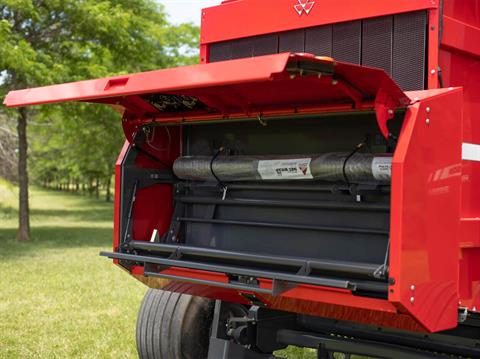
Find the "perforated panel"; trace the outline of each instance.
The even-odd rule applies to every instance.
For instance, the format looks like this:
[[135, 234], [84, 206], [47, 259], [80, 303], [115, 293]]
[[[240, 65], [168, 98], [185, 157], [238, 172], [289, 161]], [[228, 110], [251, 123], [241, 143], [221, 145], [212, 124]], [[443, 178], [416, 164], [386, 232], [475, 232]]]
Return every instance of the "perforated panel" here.
[[279, 52], [305, 52], [305, 30], [297, 30], [296, 31], [292, 31], [281, 33], [279, 35]]
[[232, 50], [231, 48], [232, 55], [232, 59], [244, 58], [253, 56], [253, 39], [247, 38], [246, 39], [242, 39], [236, 40], [232, 42]]
[[392, 74], [392, 54], [393, 32], [393, 17], [389, 16], [378, 18], [363, 20], [362, 43], [362, 65], [378, 68], [385, 70], [388, 74]]
[[361, 21], [353, 21], [355, 22], [342, 23], [333, 25], [333, 57], [337, 60], [357, 64], [361, 64]]
[[394, 18], [393, 58], [393, 78], [403, 90], [412, 90], [423, 89], [425, 85], [425, 81], [426, 69], [425, 65], [426, 61], [426, 48], [427, 18], [425, 12], [410, 13], [395, 15]]
[[279, 40], [277, 34], [268, 35], [260, 36], [254, 38], [253, 49], [253, 56], [258, 56], [271, 54], [278, 53], [278, 46]]
[[320, 56], [331, 56], [339, 61], [348, 62], [382, 69], [389, 73], [403, 90], [418, 90], [425, 89], [427, 32], [427, 11], [422, 11], [414, 12], [336, 24], [315, 27], [259, 36], [243, 39], [211, 44], [209, 48], [210, 54], [209, 62], [213, 62], [245, 57], [258, 56], [283, 52], [305, 52]]
[[216, 62], [221, 61], [228, 60], [232, 59], [232, 42], [222, 42], [214, 44], [210, 45], [209, 58], [210, 62]]
[[321, 56], [332, 56], [332, 28], [331, 24], [326, 26], [317, 27], [313, 28], [309, 28], [305, 30], [305, 52], [315, 54]]

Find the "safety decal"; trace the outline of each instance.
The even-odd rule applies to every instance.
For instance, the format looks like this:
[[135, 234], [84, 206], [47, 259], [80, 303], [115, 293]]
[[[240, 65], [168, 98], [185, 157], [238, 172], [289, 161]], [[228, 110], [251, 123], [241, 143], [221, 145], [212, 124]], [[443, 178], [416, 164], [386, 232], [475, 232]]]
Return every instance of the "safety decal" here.
[[301, 158], [297, 159], [290, 159], [268, 160], [262, 160], [258, 161], [258, 167], [257, 169], [259, 174], [263, 180], [290, 180], [309, 179], [313, 179], [310, 167], [311, 158]]

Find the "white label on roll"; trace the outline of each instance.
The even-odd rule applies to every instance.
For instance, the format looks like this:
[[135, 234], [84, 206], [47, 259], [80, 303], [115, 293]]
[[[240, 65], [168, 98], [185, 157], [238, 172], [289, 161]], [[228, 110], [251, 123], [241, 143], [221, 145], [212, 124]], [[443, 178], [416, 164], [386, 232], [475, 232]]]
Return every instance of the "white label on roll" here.
[[373, 161], [372, 162], [372, 171], [373, 177], [377, 180], [390, 180], [391, 178], [392, 164], [392, 157], [374, 157]]
[[301, 158], [299, 159], [289, 159], [267, 160], [262, 160], [258, 161], [258, 167], [257, 169], [259, 174], [263, 180], [281, 180], [283, 179], [288, 180], [313, 179], [310, 168], [311, 158]]

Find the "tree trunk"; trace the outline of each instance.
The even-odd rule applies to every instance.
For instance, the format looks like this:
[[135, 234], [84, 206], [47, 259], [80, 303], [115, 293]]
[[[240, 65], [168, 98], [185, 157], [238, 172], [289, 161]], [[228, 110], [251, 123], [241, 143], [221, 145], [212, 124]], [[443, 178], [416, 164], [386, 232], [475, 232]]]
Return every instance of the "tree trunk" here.
[[111, 200], [111, 193], [110, 189], [111, 181], [111, 176], [108, 176], [106, 184], [106, 197], [105, 195], [106, 202], [110, 202]]
[[98, 176], [95, 180], [95, 196], [97, 200], [100, 198], [99, 192], [100, 186], [99, 180]]
[[27, 137], [27, 128], [28, 112], [24, 107], [19, 110], [19, 115], [17, 124], [18, 142], [19, 147], [18, 156], [18, 169], [19, 191], [19, 226], [17, 234], [17, 241], [24, 241], [29, 240], [30, 236], [29, 200], [28, 187], [27, 153], [28, 146]]

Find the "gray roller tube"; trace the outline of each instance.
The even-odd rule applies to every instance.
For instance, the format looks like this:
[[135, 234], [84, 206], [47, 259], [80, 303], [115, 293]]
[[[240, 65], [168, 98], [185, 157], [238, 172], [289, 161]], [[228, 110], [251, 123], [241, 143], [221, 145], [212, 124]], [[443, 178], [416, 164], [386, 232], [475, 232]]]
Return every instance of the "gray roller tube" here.
[[343, 169], [348, 153], [328, 153], [313, 155], [263, 156], [219, 156], [212, 163], [212, 157], [206, 156], [190, 156], [180, 157], [174, 162], [173, 171], [177, 177], [184, 180], [201, 181], [216, 181], [213, 171], [219, 180], [223, 182], [252, 181], [280, 181], [303, 180], [319, 180], [336, 182], [345, 181], [345, 176], [350, 183], [389, 183], [391, 178], [391, 170], [392, 154], [384, 154], [356, 153], [349, 158], [345, 166], [345, 175]]

